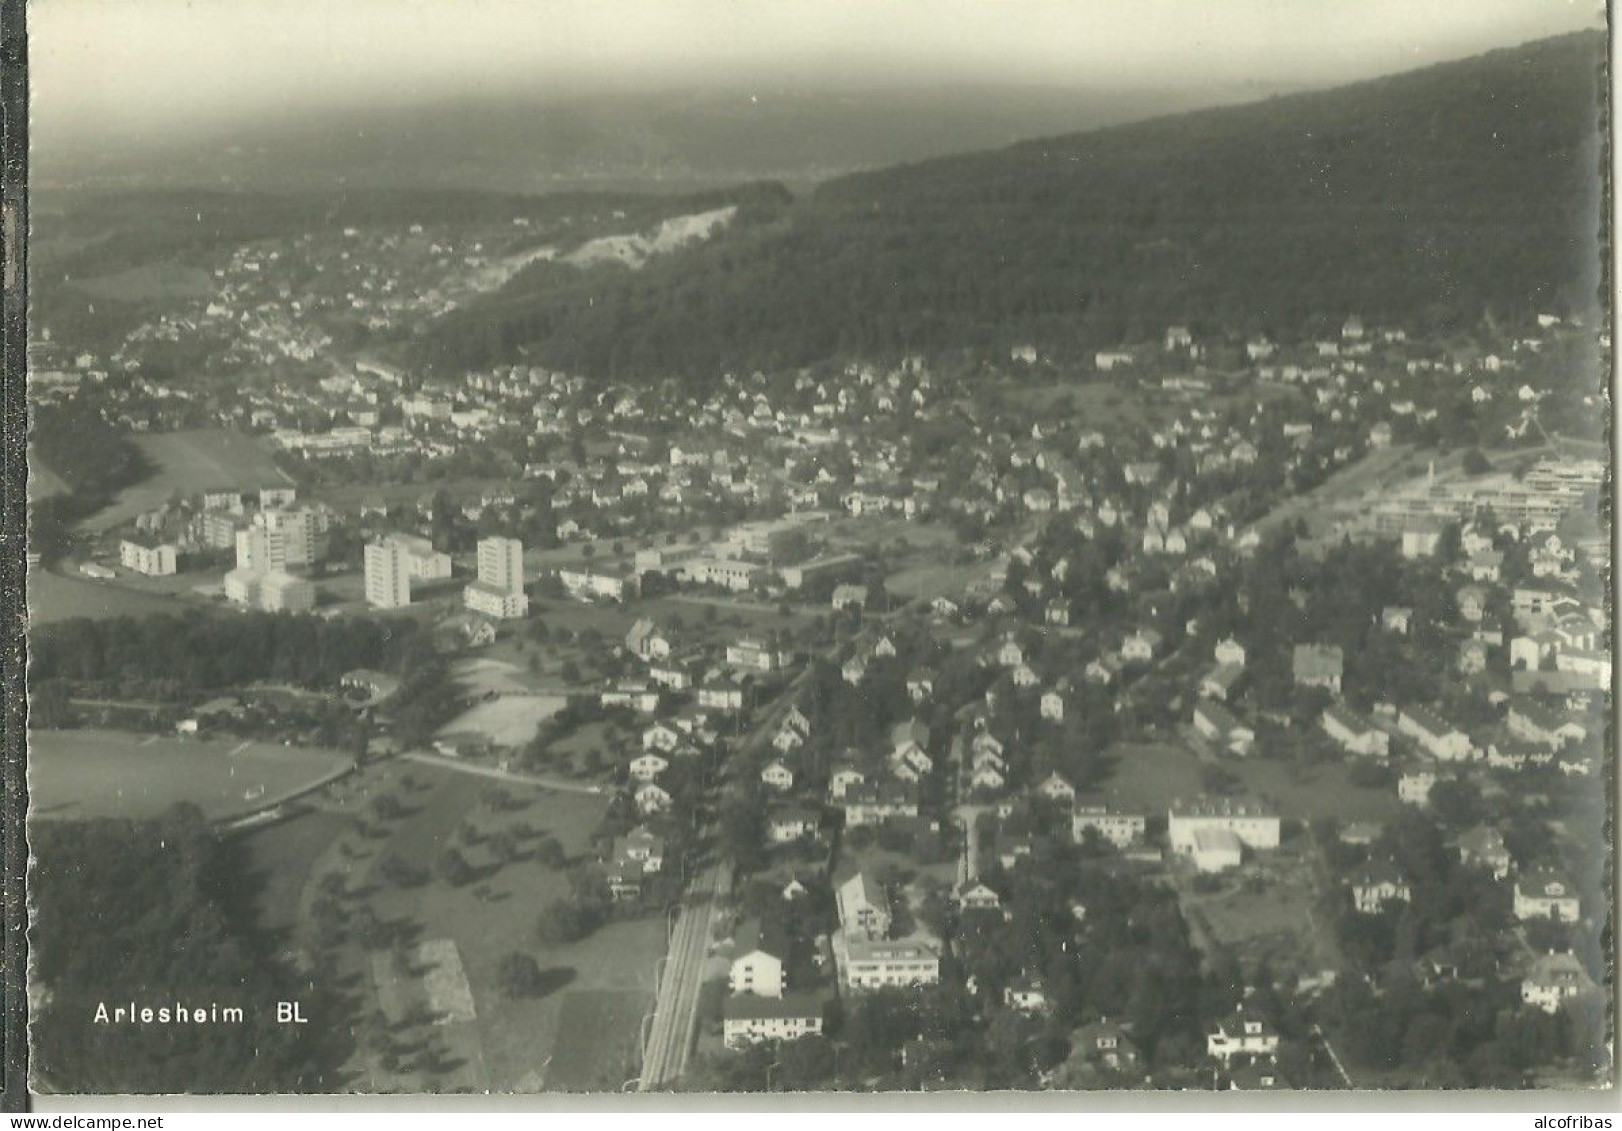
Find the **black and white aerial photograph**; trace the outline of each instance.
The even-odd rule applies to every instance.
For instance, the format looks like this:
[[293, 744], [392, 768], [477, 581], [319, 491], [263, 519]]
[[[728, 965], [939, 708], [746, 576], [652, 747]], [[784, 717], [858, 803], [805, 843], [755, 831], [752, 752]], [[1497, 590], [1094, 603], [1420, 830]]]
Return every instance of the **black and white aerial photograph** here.
[[37, 0], [29, 4], [27, 684], [29, 1089], [38, 1096], [503, 1095], [793, 1093], [1071, 1093], [1201, 1093], [1515, 1090], [1583, 1094], [1612, 1086], [1611, 308], [1607, 11], [1594, 0]]

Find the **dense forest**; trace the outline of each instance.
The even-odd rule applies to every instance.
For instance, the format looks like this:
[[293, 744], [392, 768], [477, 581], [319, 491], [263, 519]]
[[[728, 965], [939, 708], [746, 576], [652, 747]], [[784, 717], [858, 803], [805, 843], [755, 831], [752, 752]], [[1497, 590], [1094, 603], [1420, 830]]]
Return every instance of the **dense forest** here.
[[74, 401], [63, 404], [45, 406], [33, 411], [29, 439], [31, 463], [47, 468], [67, 486], [68, 492], [32, 500], [29, 509], [29, 549], [48, 563], [66, 552], [73, 524], [109, 504], [118, 492], [145, 479], [153, 469], [129, 433], [111, 427], [87, 402]]
[[421, 361], [446, 368], [528, 358], [603, 376], [706, 375], [735, 367], [795, 365], [848, 353], [1001, 345], [1032, 338], [1061, 356], [1155, 335], [1169, 323], [1186, 322], [1206, 331], [1301, 335], [1357, 312], [1369, 320], [1439, 330], [1546, 309], [1588, 308], [1599, 282], [1589, 265], [1598, 227], [1599, 85], [1604, 39], [1585, 32], [1339, 89], [1193, 113], [836, 179], [798, 203], [759, 208], [710, 243], [659, 258], [640, 271], [536, 266], [499, 293], [444, 320], [422, 342]]
[[[215, 833], [195, 809], [178, 807], [159, 821], [42, 822], [30, 830], [35, 860], [32, 878], [35, 944], [31, 949], [37, 997], [31, 1028], [34, 1085], [42, 1090], [101, 1093], [276, 1092], [332, 1089], [336, 1084], [322, 1066], [339, 1063], [348, 1026], [333, 1025], [335, 1002], [318, 975], [297, 975], [272, 952], [272, 942], [255, 924], [238, 844]], [[128, 1008], [133, 998], [136, 1008], [241, 1008], [242, 1022], [97, 1024], [98, 1005]], [[311, 1025], [277, 1024], [276, 1002], [298, 1000]]]
[[31, 638], [30, 679], [35, 685], [55, 679], [92, 683], [131, 678], [147, 681], [172, 681], [191, 691], [203, 691], [266, 680], [312, 687], [330, 687], [347, 671], [360, 668], [380, 669], [407, 676], [436, 662], [428, 628], [409, 620], [380, 621], [362, 617], [329, 620], [254, 612], [228, 617], [194, 613], [104, 619], [76, 618], [41, 627]]

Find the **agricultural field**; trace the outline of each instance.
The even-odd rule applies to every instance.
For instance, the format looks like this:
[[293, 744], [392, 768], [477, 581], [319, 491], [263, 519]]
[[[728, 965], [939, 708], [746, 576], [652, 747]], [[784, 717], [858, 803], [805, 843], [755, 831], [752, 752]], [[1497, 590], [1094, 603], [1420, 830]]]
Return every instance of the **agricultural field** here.
[[352, 759], [337, 752], [259, 742], [187, 738], [90, 729], [61, 731], [37, 730], [29, 735], [29, 783], [34, 819], [153, 818], [180, 801], [196, 805], [210, 818], [219, 819], [265, 807], [276, 799], [346, 771]]
[[[607, 800], [513, 784], [500, 787], [511, 800], [499, 809], [490, 802], [495, 783], [479, 776], [414, 764], [387, 763], [324, 791], [313, 813], [251, 835], [255, 855], [268, 872], [284, 866], [297, 872], [299, 923], [294, 936], [306, 949], [314, 931], [312, 907], [335, 884], [344, 924], [363, 918], [389, 925], [397, 937], [392, 946], [368, 950], [347, 926], [340, 932], [339, 969], [355, 977], [357, 1017], [386, 1019], [387, 1039], [405, 1054], [394, 1060], [379, 1053], [377, 1033], [362, 1041], [346, 1071], [346, 1086], [366, 1091], [464, 1090], [527, 1091], [618, 1086], [635, 1071], [641, 1019], [652, 1003], [654, 967], [665, 946], [664, 916], [616, 919], [575, 944], [545, 943], [536, 930], [542, 908], [570, 890], [567, 874], [537, 859], [533, 847], [538, 837], [555, 836], [572, 867], [589, 855], [589, 838], [605, 812]], [[515, 951], [535, 958], [543, 982], [534, 996], [516, 997], [501, 987], [497, 971], [502, 958]], [[340, 830], [314, 858], [294, 850], [292, 828], [313, 819], [339, 822]], [[453, 846], [470, 866], [471, 878], [456, 886], [439, 873], [435, 862]], [[403, 886], [383, 865], [390, 857], [423, 870], [422, 882]], [[383, 795], [399, 803], [392, 816], [378, 817], [370, 808]], [[493, 845], [510, 837], [519, 845], [515, 855], [504, 859]]]
[[267, 446], [257, 437], [226, 429], [200, 429], [137, 436], [136, 442], [155, 469], [153, 475], [121, 492], [115, 502], [84, 521], [84, 529], [98, 533], [134, 519], [138, 514], [159, 507], [177, 493], [188, 495], [208, 489], [254, 490], [262, 486], [290, 484], [290, 478], [276, 466]]

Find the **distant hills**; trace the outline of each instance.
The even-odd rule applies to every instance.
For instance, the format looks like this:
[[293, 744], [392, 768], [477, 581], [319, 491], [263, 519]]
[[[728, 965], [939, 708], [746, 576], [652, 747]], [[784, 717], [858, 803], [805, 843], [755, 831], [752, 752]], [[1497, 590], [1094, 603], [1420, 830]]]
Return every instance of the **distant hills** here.
[[431, 365], [478, 364], [521, 357], [620, 378], [805, 363], [852, 352], [1000, 345], [1029, 339], [1056, 351], [1082, 351], [1155, 334], [1172, 321], [1210, 330], [1299, 334], [1357, 312], [1369, 320], [1443, 329], [1550, 308], [1589, 307], [1597, 294], [1602, 34], [1585, 32], [1351, 86], [1017, 144], [998, 150], [924, 161], [829, 180], [807, 198], [748, 209], [712, 240], [654, 259], [635, 273], [612, 264], [584, 270], [546, 263], [518, 276], [504, 291], [443, 321], [420, 342], [420, 360]]
[[210, 188], [252, 192], [393, 189], [470, 189], [483, 192], [535, 193], [585, 189], [686, 191], [736, 182], [771, 180], [802, 186], [848, 172], [1006, 144], [1022, 139], [1137, 120], [1178, 111], [1254, 98], [1269, 91], [1253, 88], [1120, 89], [1030, 86], [944, 86], [933, 88], [822, 90], [742, 88], [602, 94], [565, 100], [518, 94], [258, 118], [224, 131], [166, 133], [160, 122], [135, 137], [92, 140], [65, 133], [39, 135], [33, 157], [35, 178], [48, 184], [108, 188]]

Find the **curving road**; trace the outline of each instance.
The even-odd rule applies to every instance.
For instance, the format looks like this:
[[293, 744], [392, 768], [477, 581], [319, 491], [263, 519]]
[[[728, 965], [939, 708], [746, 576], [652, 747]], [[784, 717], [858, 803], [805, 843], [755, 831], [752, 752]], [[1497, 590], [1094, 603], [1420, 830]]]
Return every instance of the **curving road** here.
[[711, 932], [719, 897], [730, 885], [731, 864], [725, 863], [708, 866], [693, 882], [674, 929], [663, 974], [660, 980], [652, 1023], [643, 1055], [638, 1091], [651, 1091], [669, 1085], [683, 1073], [691, 1049]]

